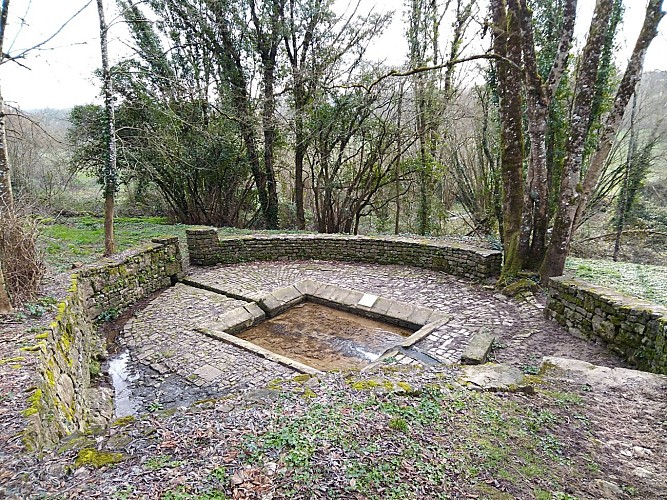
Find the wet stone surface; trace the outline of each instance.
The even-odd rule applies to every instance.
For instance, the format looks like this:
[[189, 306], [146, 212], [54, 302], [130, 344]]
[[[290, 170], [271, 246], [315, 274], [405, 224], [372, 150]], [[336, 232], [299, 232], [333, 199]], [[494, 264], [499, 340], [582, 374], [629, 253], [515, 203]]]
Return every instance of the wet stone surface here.
[[[557, 324], [544, 318], [541, 305], [537, 301], [517, 302], [482, 286], [439, 272], [410, 267], [317, 261], [289, 262], [267, 262], [222, 266], [191, 268], [188, 278], [192, 284], [199, 284], [239, 298], [233, 299], [217, 293], [182, 284], [169, 288], [159, 295], [126, 324], [118, 342], [129, 351], [131, 360], [129, 368], [134, 374], [129, 389], [139, 411], [149, 408], [187, 405], [194, 400], [218, 397], [235, 392], [266, 387], [272, 380], [296, 376], [295, 371], [235, 346], [206, 336], [196, 329], [214, 322], [229, 311], [264, 297], [270, 292], [309, 279], [437, 310], [452, 318], [410, 348], [443, 363], [458, 363], [471, 337], [478, 332], [488, 332], [495, 336], [497, 345], [492, 359], [530, 370], [546, 355], [572, 357], [607, 366], [622, 366], [621, 362], [601, 346], [572, 336]], [[419, 357], [407, 349], [395, 354], [395, 361], [402, 364], [422, 364]]]
[[292, 375], [293, 371], [280, 365], [258, 357], [235, 346], [212, 339], [195, 329], [246, 303], [222, 295], [180, 284], [176, 284], [159, 295], [126, 324], [118, 340], [120, 344], [128, 349], [131, 361], [127, 368], [129, 383], [130, 399], [135, 410], [158, 409], [188, 405], [197, 400], [220, 396], [239, 390], [265, 387], [271, 380]]

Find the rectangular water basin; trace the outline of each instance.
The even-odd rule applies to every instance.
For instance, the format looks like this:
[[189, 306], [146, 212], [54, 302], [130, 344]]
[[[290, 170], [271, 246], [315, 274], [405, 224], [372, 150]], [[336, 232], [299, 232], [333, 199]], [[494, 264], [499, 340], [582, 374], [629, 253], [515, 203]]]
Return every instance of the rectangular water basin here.
[[413, 330], [374, 320], [326, 306], [309, 302], [303, 302], [274, 317], [235, 335], [237, 337], [276, 353], [323, 371], [334, 370], [359, 369], [376, 360], [389, 348], [401, 343], [404, 339], [412, 334]]

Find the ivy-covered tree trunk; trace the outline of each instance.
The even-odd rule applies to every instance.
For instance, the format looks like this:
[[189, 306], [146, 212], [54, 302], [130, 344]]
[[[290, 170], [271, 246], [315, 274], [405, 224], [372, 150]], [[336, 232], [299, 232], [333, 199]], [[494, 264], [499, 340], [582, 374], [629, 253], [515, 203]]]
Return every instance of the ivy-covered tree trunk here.
[[562, 14], [560, 37], [557, 49], [545, 82], [539, 73], [533, 29], [533, 15], [525, 0], [520, 0], [514, 4], [514, 13], [519, 20], [521, 34], [526, 90], [528, 133], [530, 140], [530, 153], [526, 178], [526, 187], [524, 195], [523, 217], [520, 241], [520, 251], [524, 268], [535, 269], [540, 265], [544, 256], [548, 223], [549, 193], [549, 181], [546, 143], [548, 123], [549, 106], [559, 85], [566, 68], [573, 36], [577, 0], [566, 0]]
[[493, 24], [493, 42], [494, 52], [500, 57], [496, 62], [500, 108], [501, 132], [501, 167], [503, 191], [503, 239], [504, 261], [500, 279], [501, 284], [510, 282], [523, 266], [519, 246], [522, 218], [523, 196], [523, 137], [522, 114], [522, 76], [520, 72], [521, 54], [521, 42], [518, 20], [511, 8], [508, 12], [507, 6], [516, 6], [516, 0], [492, 0], [491, 9]]
[[277, 229], [279, 225], [279, 211], [277, 189], [277, 182], [274, 164], [276, 133], [275, 115], [276, 103], [274, 88], [275, 84], [277, 51], [282, 37], [280, 14], [284, 6], [282, 0], [265, 0], [257, 6], [255, 0], [250, 0], [249, 4], [251, 16], [254, 26], [255, 47], [259, 55], [262, 67], [263, 105], [262, 117], [264, 142], [264, 175], [266, 180], [267, 202], [264, 212], [265, 220], [267, 229]]
[[571, 240], [578, 221], [582, 216], [589, 197], [599, 179], [604, 162], [608, 155], [621, 122], [624, 112], [640, 78], [645, 55], [648, 47], [657, 34], [657, 27], [664, 14], [662, 10], [663, 0], [649, 0], [642, 29], [636, 43], [631, 57], [615, 96], [613, 108], [607, 117], [595, 151], [585, 175], [582, 180], [582, 167], [585, 142], [591, 110], [601, 51], [613, 7], [613, 0], [598, 0], [585, 48], [581, 58], [582, 64], [576, 89], [571, 132], [561, 185], [559, 201], [550, 243], [544, 260], [540, 268], [541, 281], [546, 281], [549, 277], [562, 275]]
[[117, 159], [115, 133], [115, 123], [112, 82], [109, 64], [107, 39], [108, 27], [105, 21], [103, 0], [97, 0], [98, 13], [100, 26], [100, 37], [102, 65], [102, 80], [105, 115], [105, 133], [107, 145], [107, 152], [103, 176], [104, 185], [103, 190], [105, 201], [104, 218], [105, 256], [112, 255], [115, 251], [113, 218], [114, 214], [115, 195], [117, 187], [117, 174], [116, 170]]
[[590, 196], [599, 180], [606, 160], [612, 148], [615, 137], [620, 127], [626, 108], [638, 85], [641, 78], [645, 56], [649, 46], [658, 33], [658, 26], [665, 14], [662, 8], [663, 0], [650, 0], [646, 9], [644, 22], [620, 84], [615, 95], [613, 106], [605, 121], [599, 138], [597, 147], [591, 158], [590, 162], [582, 183], [582, 194], [578, 204], [573, 227], [577, 228], [577, 223], [582, 217]]

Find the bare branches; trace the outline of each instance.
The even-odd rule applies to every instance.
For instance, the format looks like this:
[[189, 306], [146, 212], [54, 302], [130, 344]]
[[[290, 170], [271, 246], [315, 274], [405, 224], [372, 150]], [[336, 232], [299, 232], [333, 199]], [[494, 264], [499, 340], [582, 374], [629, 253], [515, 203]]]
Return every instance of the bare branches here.
[[443, 69], [447, 69], [456, 65], [477, 60], [490, 60], [503, 61], [519, 70], [522, 69], [517, 63], [497, 53], [488, 53], [486, 54], [479, 54], [448, 61], [444, 63], [436, 65], [415, 67], [404, 71], [398, 70], [393, 70], [381, 76], [368, 85], [361, 83], [342, 85], [338, 87], [343, 88], [360, 88], [369, 92], [380, 83], [389, 78], [396, 77], [407, 77], [427, 72], [435, 71]]
[[[52, 40], [57, 36], [83, 11], [92, 3], [92, 0], [88, 0], [88, 2], [75, 13], [58, 28], [54, 33], [44, 40], [28, 48], [22, 50], [16, 55], [5, 54], [0, 50], [0, 64], [12, 61], [18, 63], [18, 60], [26, 57], [28, 53], [41, 48]], [[0, 21], [2, 24], [2, 28], [0, 32], [0, 49], [2, 48], [2, 39], [4, 38], [5, 30], [4, 30], [7, 14], [6, 9], [9, 3], [9, 0], [4, 0], [3, 4], [2, 17]]]

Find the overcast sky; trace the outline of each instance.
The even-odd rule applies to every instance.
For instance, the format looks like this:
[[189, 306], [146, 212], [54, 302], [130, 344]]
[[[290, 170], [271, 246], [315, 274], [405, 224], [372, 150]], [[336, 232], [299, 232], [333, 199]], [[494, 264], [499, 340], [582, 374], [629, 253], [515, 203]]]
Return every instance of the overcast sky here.
[[[100, 66], [99, 31], [96, 2], [93, 1], [42, 50], [32, 52], [22, 63], [30, 69], [23, 68], [11, 62], [0, 65], [0, 82], [5, 100], [24, 109], [49, 108], [62, 108], [98, 101], [99, 85], [92, 72]], [[25, 48], [31, 47], [52, 35], [75, 13], [86, 4], [86, 0], [11, 0], [10, 15], [4, 52], [14, 54]], [[404, 61], [406, 49], [403, 33], [403, 0], [362, 0], [363, 10], [374, 9], [378, 12], [396, 11], [392, 24], [372, 48], [369, 55], [375, 59], [386, 60], [387, 64], [399, 65]], [[645, 0], [626, 0], [626, 13], [620, 50], [616, 56], [620, 64], [625, 64], [642, 23]], [[667, 21], [662, 21], [658, 37], [654, 41], [647, 56], [645, 70], [667, 70]], [[113, 59], [128, 54], [128, 48], [123, 46], [123, 27], [116, 23], [110, 32], [111, 42], [110, 52]], [[577, 33], [585, 33], [592, 14], [594, 0], [579, 0]], [[336, 9], [342, 12], [349, 1], [337, 0]], [[108, 9], [115, 7], [115, 0], [105, 0]], [[114, 12], [107, 14], [107, 22], [114, 23]]]

